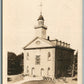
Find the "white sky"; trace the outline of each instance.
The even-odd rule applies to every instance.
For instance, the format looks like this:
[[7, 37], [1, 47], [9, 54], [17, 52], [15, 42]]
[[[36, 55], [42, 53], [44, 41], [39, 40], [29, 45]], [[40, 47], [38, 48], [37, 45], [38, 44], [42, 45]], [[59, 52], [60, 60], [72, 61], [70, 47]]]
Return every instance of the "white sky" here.
[[[34, 31], [34, 26], [37, 25], [37, 20], [39, 16], [40, 12], [40, 6], [39, 8], [40, 2], [40, 0], [4, 0], [3, 11], [3, 22], [4, 20], [3, 27], [3, 40], [4, 50], [9, 51], [10, 51], [14, 52], [18, 54], [22, 52], [24, 46], [34, 38], [34, 34], [35, 30]], [[56, 39], [61, 40], [71, 44], [71, 47], [77, 50], [77, 49], [79, 50], [81, 49], [82, 33], [82, 18], [81, 20], [82, 14], [82, 9], [81, 0], [43, 0], [43, 14], [45, 21], [45, 25], [48, 26], [47, 35], [51, 36], [50, 37], [50, 39], [53, 39], [58, 38]]]

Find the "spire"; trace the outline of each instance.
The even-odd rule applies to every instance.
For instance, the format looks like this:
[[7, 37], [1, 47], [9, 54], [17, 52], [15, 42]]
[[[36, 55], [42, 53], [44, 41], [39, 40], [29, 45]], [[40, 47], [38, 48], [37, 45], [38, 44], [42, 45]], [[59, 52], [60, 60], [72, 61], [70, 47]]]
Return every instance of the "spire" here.
[[44, 22], [44, 18], [41, 14], [38, 19], [39, 20], [43, 20]]
[[38, 21], [38, 25], [35, 27], [36, 33], [36, 37], [40, 37], [46, 39], [46, 32], [47, 28], [44, 24], [44, 18], [42, 14], [42, 8], [43, 4], [42, 6], [42, 0], [39, 1], [41, 1], [39, 6], [40, 8], [40, 15], [37, 20]]
[[44, 22], [44, 18], [42, 14], [42, 9], [43, 3], [42, 5], [42, 0], [41, 0], [40, 5], [40, 15], [38, 19], [39, 20], [43, 20]]
[[42, 9], [43, 3], [42, 5], [42, 0], [41, 0], [40, 5], [40, 15], [42, 15]]

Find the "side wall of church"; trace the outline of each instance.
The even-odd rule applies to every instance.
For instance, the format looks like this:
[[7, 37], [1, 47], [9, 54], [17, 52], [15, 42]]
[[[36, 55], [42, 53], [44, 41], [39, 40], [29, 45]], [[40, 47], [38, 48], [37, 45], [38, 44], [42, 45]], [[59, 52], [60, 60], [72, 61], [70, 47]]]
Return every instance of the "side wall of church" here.
[[55, 62], [54, 64], [55, 60], [55, 57], [54, 59], [55, 55], [55, 49], [53, 48], [50, 48], [46, 49], [36, 49], [28, 50], [24, 50], [24, 74], [28, 74], [26, 75], [30, 76], [42, 77], [43, 76], [48, 77], [52, 77], [53, 78], [54, 77], [55, 67], [54, 68], [55, 64], [54, 66]]
[[56, 59], [55, 57], [55, 63], [56, 67], [55, 76], [56, 78], [61, 77], [67, 77], [68, 75], [68, 77], [72, 75], [72, 70], [73, 66], [71, 65], [73, 65], [73, 61], [74, 51], [70, 49], [57, 47], [56, 50], [56, 57], [55, 55]]

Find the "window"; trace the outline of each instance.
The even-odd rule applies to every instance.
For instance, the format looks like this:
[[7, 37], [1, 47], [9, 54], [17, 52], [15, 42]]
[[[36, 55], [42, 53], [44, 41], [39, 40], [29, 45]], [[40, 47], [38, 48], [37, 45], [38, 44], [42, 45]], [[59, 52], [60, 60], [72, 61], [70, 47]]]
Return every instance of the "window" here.
[[48, 61], [52, 60], [51, 59], [51, 55], [49, 51], [48, 53]]
[[50, 67], [48, 67], [48, 71], [47, 74], [50, 75]]
[[29, 75], [29, 67], [27, 65], [27, 72]]
[[27, 60], [29, 60], [29, 53], [27, 51]]
[[50, 70], [50, 67], [48, 67], [48, 70]]
[[35, 75], [34, 72], [35, 70], [34, 66], [31, 70], [31, 75]]
[[40, 41], [36, 41], [36, 44], [39, 45], [40, 43]]
[[37, 66], [38, 65], [40, 64], [40, 55], [38, 55], [37, 54], [36, 59], [35, 61], [37, 62], [35, 62]]

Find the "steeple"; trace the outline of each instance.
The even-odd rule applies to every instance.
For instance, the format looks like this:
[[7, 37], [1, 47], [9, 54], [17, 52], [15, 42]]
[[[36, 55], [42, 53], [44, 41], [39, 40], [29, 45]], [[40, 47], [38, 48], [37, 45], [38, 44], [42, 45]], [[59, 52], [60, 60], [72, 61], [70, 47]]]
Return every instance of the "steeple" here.
[[37, 19], [39, 27], [40, 26], [44, 26], [44, 18], [41, 14], [38, 19]]
[[40, 5], [40, 15], [38, 19], [37, 18], [38, 22], [40, 20], [44, 21], [44, 18], [42, 14], [42, 6], [43, 8], [42, 0], [41, 0]]
[[35, 28], [36, 32], [36, 37], [39, 37], [47, 39], [46, 38], [46, 32], [47, 28], [44, 24], [44, 18], [42, 14], [42, 8], [43, 4], [42, 6], [42, 0], [41, 1], [40, 6], [41, 10], [40, 11], [40, 15], [38, 19], [37, 18], [38, 24]]
[[41, 14], [38, 19], [39, 20], [43, 20], [44, 22], [44, 18]]
[[41, 0], [40, 5], [40, 15], [42, 15], [42, 6], [43, 8], [42, 0]]

